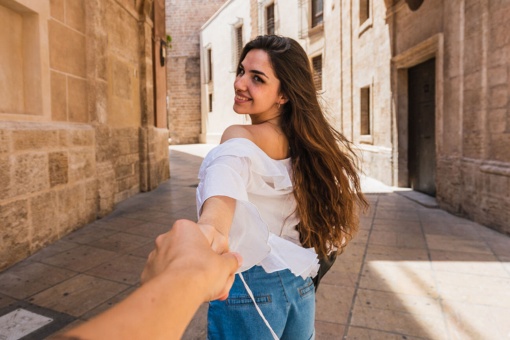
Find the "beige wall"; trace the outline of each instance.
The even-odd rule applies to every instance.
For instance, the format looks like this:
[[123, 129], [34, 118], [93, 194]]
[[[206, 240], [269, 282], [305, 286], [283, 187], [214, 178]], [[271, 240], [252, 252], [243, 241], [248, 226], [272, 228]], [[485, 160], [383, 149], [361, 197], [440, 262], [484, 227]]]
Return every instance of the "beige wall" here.
[[168, 129], [155, 127], [152, 31], [152, 1], [77, 0], [0, 0], [0, 59], [2, 92], [0, 99], [0, 236], [0, 269], [5, 268], [84, 224], [109, 213], [116, 203], [139, 192], [153, 189], [169, 177], [168, 156]]

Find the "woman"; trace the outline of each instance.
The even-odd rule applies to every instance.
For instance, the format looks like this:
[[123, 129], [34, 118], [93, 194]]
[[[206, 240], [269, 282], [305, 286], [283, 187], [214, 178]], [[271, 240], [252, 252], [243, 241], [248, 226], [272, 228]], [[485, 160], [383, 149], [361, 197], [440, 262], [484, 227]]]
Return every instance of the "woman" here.
[[252, 125], [237, 125], [227, 128], [222, 137], [221, 144], [209, 153], [202, 164], [199, 175], [200, 183], [197, 192], [198, 223], [215, 251], [222, 253], [229, 249], [241, 253], [244, 263], [226, 300], [210, 302], [208, 321], [208, 339], [309, 339], [314, 337], [315, 295], [312, 279], [319, 269], [318, 259], [325, 259], [344, 248], [357, 230], [357, 205], [368, 205], [361, 192], [353, 154], [348, 141], [328, 123], [318, 101], [308, 57], [300, 45], [290, 38], [270, 35], [258, 37], [245, 46], [241, 55], [235, 82], [234, 112], [250, 115]]

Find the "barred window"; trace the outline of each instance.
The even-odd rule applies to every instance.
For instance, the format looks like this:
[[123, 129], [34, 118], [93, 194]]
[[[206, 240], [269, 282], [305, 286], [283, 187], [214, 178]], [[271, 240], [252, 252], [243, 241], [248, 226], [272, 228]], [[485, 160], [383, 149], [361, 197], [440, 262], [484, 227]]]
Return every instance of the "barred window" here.
[[370, 92], [370, 86], [360, 89], [360, 135], [371, 135], [370, 120], [371, 113]]
[[323, 23], [323, 0], [312, 0], [311, 3], [312, 10], [311, 11], [311, 16], [312, 14], [311, 21], [311, 26], [312, 28], [317, 26]]
[[212, 112], [213, 110], [213, 95], [211, 92], [208, 97], [208, 108], [209, 112]]
[[242, 52], [243, 46], [243, 33], [242, 35], [243, 29], [243, 25], [241, 25], [235, 28], [236, 55], [236, 64], [238, 63]]
[[266, 34], [275, 34], [275, 23], [274, 8], [274, 4], [275, 3], [271, 4], [266, 7]]
[[312, 60], [313, 74], [313, 78], [316, 89], [317, 90], [322, 90], [322, 55], [318, 55], [320, 56], [313, 57]]
[[212, 80], [212, 50], [213, 49], [209, 48], [207, 50], [207, 82], [211, 82]]

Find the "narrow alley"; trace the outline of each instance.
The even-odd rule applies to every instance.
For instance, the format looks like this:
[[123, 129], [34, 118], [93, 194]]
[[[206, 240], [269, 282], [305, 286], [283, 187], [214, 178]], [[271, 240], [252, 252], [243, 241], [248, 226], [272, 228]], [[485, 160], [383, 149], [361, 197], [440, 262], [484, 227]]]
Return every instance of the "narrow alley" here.
[[[510, 238], [469, 220], [457, 217], [437, 208], [433, 199], [415, 192], [387, 187], [372, 179], [364, 178], [364, 189], [371, 203], [370, 211], [362, 216], [359, 233], [322, 282], [317, 295], [316, 330], [318, 339], [501, 339], [510, 337]], [[132, 292], [139, 285], [139, 276], [156, 235], [165, 232], [177, 218], [195, 219], [195, 192], [198, 168], [210, 145], [171, 146], [171, 179], [152, 192], [139, 194], [120, 203], [111, 214], [67, 236], [0, 274], [0, 323], [0, 338], [13, 336], [5, 326], [18, 324], [16, 331], [25, 331], [26, 339], [42, 339], [63, 329], [74, 326], [108, 308]], [[189, 326], [183, 339], [205, 339], [207, 307], [204, 303]], [[9, 313], [19, 309], [30, 313], [24, 321]]]

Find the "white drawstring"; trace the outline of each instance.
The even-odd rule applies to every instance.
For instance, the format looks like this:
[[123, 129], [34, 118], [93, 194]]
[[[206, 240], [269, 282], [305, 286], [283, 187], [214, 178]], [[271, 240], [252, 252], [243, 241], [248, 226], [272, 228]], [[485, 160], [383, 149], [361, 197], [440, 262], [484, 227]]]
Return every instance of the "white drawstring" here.
[[242, 273], [238, 273], [245, 287], [257, 310], [259, 314], [270, 331], [272, 335], [274, 340], [279, 340], [278, 336], [276, 334], [273, 330], [266, 318], [264, 316], [262, 312], [256, 302], [254, 296], [252, 292], [245, 281], [244, 277], [243, 277]]

